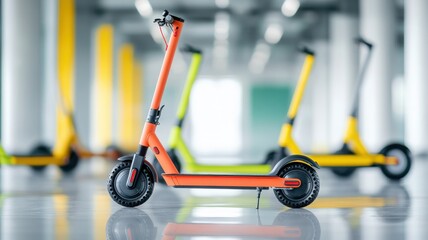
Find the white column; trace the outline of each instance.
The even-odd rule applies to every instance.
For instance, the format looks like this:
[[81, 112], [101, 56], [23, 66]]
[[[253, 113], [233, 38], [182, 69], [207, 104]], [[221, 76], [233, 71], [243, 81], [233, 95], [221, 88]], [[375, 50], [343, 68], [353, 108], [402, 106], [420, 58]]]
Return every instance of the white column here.
[[324, 152], [328, 151], [329, 127], [330, 129], [329, 122], [330, 117], [328, 113], [329, 111], [329, 48], [327, 40], [317, 40], [312, 44], [311, 48], [313, 48], [316, 54], [315, 62], [312, 76], [309, 85], [314, 86], [311, 91], [306, 94], [313, 96], [312, 101], [313, 101], [312, 116], [314, 116], [312, 119], [312, 148], [313, 152]]
[[56, 113], [58, 97], [57, 60], [57, 9], [58, 5], [57, 0], [42, 0], [43, 4], [43, 9], [42, 7], [44, 29], [43, 54], [44, 61], [43, 70], [43, 83], [44, 81], [43, 90], [43, 113], [42, 119], [43, 129], [43, 142], [49, 146], [54, 146], [55, 142], [56, 134]]
[[3, 126], [2, 139], [2, 143], [5, 149], [9, 152], [18, 152], [27, 151], [40, 141], [42, 124], [41, 121], [41, 71], [42, 67], [41, 40], [41, 0], [4, 0], [1, 14], [3, 26], [2, 59], [2, 66], [3, 70], [2, 75], [2, 122]]
[[428, 29], [425, 24], [428, 23], [428, 1], [424, 0], [407, 0], [405, 3], [405, 44], [404, 49], [405, 55], [405, 77], [406, 89], [405, 128], [405, 138], [406, 142], [414, 153], [428, 153], [428, 110], [427, 106], [428, 100], [428, 69], [427, 65], [428, 61]]
[[[91, 35], [94, 28], [94, 18], [93, 13], [86, 11], [76, 11], [76, 37], [75, 39], [76, 43], [75, 79], [75, 118], [78, 135], [80, 140], [85, 147], [89, 146], [90, 131], [91, 131], [90, 125], [91, 105], [90, 107], [92, 79], [91, 71], [93, 62], [91, 58], [92, 37]], [[89, 1], [85, 4], [81, 4], [81, 7], [91, 7], [91, 1]]]
[[374, 48], [372, 58], [367, 70], [366, 78], [362, 88], [360, 114], [361, 118], [360, 125], [363, 140], [371, 151], [377, 151], [386, 144], [390, 142], [393, 135], [391, 103], [391, 84], [394, 76], [395, 50], [395, 43], [396, 39], [395, 28], [395, 1], [387, 0], [360, 0], [360, 28], [362, 37], [366, 38], [374, 44]]
[[355, 81], [358, 70], [358, 47], [354, 40], [358, 35], [358, 21], [356, 17], [350, 14], [338, 13], [333, 13], [330, 18], [330, 46], [329, 83], [329, 107], [328, 112], [330, 125], [329, 126], [330, 139], [329, 144], [332, 151], [336, 150], [340, 148], [343, 142], [343, 137], [345, 133], [346, 122], [347, 118], [350, 114], [355, 92]]

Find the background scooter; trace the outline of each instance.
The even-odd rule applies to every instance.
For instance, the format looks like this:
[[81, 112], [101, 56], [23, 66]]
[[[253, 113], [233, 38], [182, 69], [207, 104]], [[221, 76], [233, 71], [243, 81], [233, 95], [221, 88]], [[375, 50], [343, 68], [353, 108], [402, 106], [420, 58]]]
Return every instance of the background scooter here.
[[[370, 153], [365, 146], [358, 132], [358, 123], [359, 101], [362, 86], [365, 73], [372, 53], [373, 45], [360, 37], [357, 41], [368, 49], [368, 52], [358, 75], [356, 91], [352, 110], [348, 122], [342, 148], [334, 153], [322, 155], [309, 155], [321, 166], [331, 168], [336, 175], [343, 177], [349, 177], [357, 168], [364, 167], [380, 167], [384, 175], [390, 179], [397, 180], [406, 176], [410, 169], [412, 160], [410, 151], [405, 145], [397, 143], [387, 145], [378, 153]], [[289, 154], [303, 154], [292, 136], [292, 129], [299, 105], [307, 82], [302, 80], [298, 84], [296, 93], [293, 97], [289, 111], [287, 121], [283, 124], [279, 138], [279, 149], [272, 151], [267, 154], [267, 161], [274, 159], [275, 162], [283, 158]]]

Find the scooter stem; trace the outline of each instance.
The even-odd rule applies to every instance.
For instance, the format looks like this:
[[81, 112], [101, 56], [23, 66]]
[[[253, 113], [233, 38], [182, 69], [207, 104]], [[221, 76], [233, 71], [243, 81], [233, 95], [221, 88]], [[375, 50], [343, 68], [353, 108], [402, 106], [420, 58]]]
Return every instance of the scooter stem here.
[[[170, 70], [175, 53], [181, 34], [182, 28], [184, 24], [184, 20], [180, 18], [170, 15], [168, 15], [169, 19], [174, 19], [170, 26], [173, 32], [171, 34], [160, 73], [152, 100], [151, 105], [148, 116], [145, 123], [140, 140], [140, 148], [136, 153], [140, 155], [146, 155], [144, 153], [149, 145], [149, 136], [155, 132], [157, 126], [161, 111], [159, 108], [167, 81]], [[164, 22], [162, 26], [165, 24]]]
[[355, 93], [354, 100], [352, 108], [351, 116], [355, 118], [358, 118], [359, 106], [359, 102], [361, 90], [365, 74], [367, 70], [369, 62], [371, 58], [373, 46], [374, 45], [361, 38], [357, 38], [357, 42], [367, 47], [368, 51], [368, 52], [364, 60], [363, 64], [358, 73], [357, 80], [356, 92]]
[[181, 21], [176, 18], [172, 25], [173, 32], [171, 34], [166, 53], [164, 59], [159, 77], [157, 83], [154, 95], [152, 99], [151, 108], [158, 110], [162, 99], [163, 94], [167, 81], [170, 70], [179, 40], [184, 22], [184, 20]]
[[295, 93], [293, 96], [291, 104], [287, 115], [288, 117], [288, 121], [293, 122], [296, 115], [302, 99], [306, 85], [310, 75], [312, 68], [314, 60], [314, 52], [307, 49], [302, 50], [306, 55], [305, 61], [298, 81]]

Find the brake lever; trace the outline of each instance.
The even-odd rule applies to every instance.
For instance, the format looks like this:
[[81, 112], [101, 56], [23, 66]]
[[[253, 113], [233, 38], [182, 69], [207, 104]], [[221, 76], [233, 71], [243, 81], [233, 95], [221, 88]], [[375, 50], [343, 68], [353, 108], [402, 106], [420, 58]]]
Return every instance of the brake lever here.
[[166, 24], [165, 20], [158, 18], [157, 18], [152, 22], [156, 23], [161, 27], [165, 25]]

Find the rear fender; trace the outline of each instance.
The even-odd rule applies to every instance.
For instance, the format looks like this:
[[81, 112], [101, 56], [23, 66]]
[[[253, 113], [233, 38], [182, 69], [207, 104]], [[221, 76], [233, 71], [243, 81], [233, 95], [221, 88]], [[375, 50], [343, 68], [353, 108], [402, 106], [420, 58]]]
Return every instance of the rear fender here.
[[315, 168], [319, 169], [320, 167], [317, 163], [308, 157], [303, 155], [290, 155], [280, 160], [273, 168], [269, 174], [269, 175], [273, 176], [277, 176], [283, 167], [289, 164], [297, 162], [305, 164], [313, 168]]

